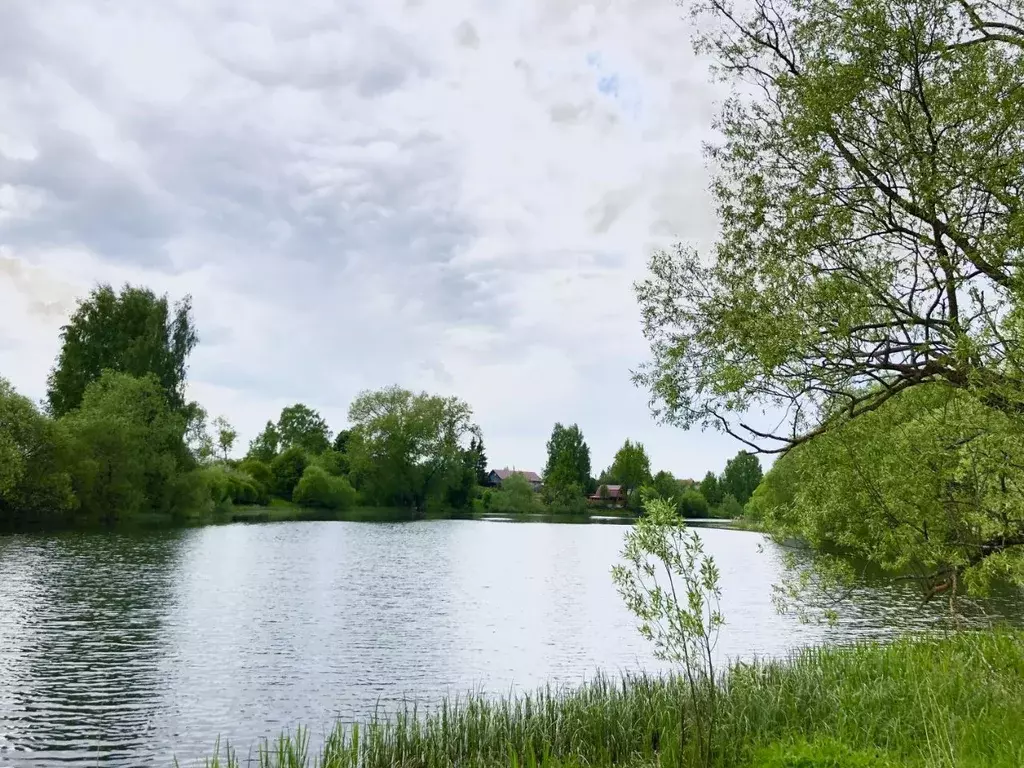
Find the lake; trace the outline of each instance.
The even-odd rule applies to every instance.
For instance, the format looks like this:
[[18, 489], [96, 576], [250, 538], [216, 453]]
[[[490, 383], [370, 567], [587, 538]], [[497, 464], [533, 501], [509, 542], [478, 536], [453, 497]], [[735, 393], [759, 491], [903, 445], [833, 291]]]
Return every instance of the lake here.
[[[614, 590], [609, 571], [618, 558], [625, 528], [619, 525], [572, 525], [491, 521], [426, 521], [394, 524], [306, 522], [227, 526], [141, 534], [85, 533], [0, 537], [0, 765], [169, 766], [175, 755], [184, 767], [211, 752], [218, 735], [245, 751], [260, 738], [300, 724], [310, 725], [314, 741], [336, 720], [366, 719], [377, 706], [389, 711], [405, 698], [429, 704], [445, 694], [498, 694], [548, 683], [577, 684], [598, 672], [660, 670]], [[718, 651], [723, 657], [777, 656], [803, 644], [878, 636], [934, 623], [943, 606], [922, 609], [910, 590], [864, 588], [857, 603], [845, 607], [837, 627], [810, 626], [774, 612], [770, 592], [780, 573], [781, 554], [755, 533], [709, 528], [700, 532], [722, 571], [724, 627]], [[985, 604], [988, 614], [1018, 619], [1022, 613], [1018, 594]]]

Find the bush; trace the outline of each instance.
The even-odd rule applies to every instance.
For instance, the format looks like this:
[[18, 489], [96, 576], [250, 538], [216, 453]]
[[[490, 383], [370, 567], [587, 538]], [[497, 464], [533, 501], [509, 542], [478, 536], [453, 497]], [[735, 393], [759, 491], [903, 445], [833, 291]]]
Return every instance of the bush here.
[[311, 459], [316, 464], [325, 470], [329, 475], [338, 476], [343, 476], [347, 475], [349, 470], [347, 458], [344, 454], [332, 449], [329, 449]]
[[513, 474], [503, 481], [500, 488], [486, 493], [490, 493], [490, 500], [484, 502], [490, 511], [501, 513], [534, 513], [543, 511], [543, 505], [540, 499], [526, 478], [519, 474]]
[[678, 504], [679, 512], [683, 517], [692, 518], [705, 518], [709, 516], [709, 506], [707, 501], [701, 492], [693, 487], [683, 492], [680, 496]]
[[273, 474], [269, 464], [256, 459], [247, 459], [238, 464], [238, 469], [251, 477], [256, 484], [262, 487], [265, 494], [269, 495], [273, 487]]
[[301, 478], [295, 487], [292, 495], [293, 501], [302, 506], [339, 510], [348, 509], [354, 505], [356, 493], [347, 479], [330, 475], [319, 464], [311, 464], [304, 472]]
[[856, 750], [832, 739], [824, 738], [810, 742], [806, 741], [774, 744], [758, 752], [755, 759], [751, 764], [751, 768], [900, 768], [904, 764], [892, 760], [876, 750]]
[[300, 447], [292, 447], [275, 457], [271, 465], [272, 480], [271, 493], [287, 500], [292, 500], [293, 491], [303, 475], [309, 463], [306, 453]]
[[732, 494], [726, 494], [721, 503], [713, 511], [713, 516], [717, 518], [730, 519], [741, 517], [744, 512], [744, 508]]
[[225, 464], [217, 464], [201, 469], [201, 475], [206, 485], [209, 497], [213, 504], [214, 510], [224, 513], [234, 504], [247, 505], [265, 505], [269, 503], [269, 496], [264, 487], [248, 474]]

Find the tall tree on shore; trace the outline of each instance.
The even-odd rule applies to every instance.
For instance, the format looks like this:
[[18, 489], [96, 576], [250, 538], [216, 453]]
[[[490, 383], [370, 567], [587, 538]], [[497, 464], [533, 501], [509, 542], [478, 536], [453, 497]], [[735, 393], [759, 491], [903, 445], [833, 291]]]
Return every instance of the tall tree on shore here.
[[474, 465], [477, 484], [482, 486], [486, 484], [488, 474], [487, 461], [483, 439], [474, 437], [471, 442], [470, 449], [474, 455]]
[[576, 424], [566, 427], [556, 422], [547, 445], [547, 461], [544, 471], [545, 493], [564, 492], [572, 489], [582, 495], [590, 480], [591, 465], [590, 450], [583, 438], [582, 432]]
[[215, 439], [223, 460], [227, 461], [230, 452], [237, 438], [237, 432], [224, 416], [220, 416], [215, 419], [213, 423], [213, 427], [215, 431]]
[[611, 474], [623, 487], [628, 495], [644, 484], [651, 482], [650, 460], [642, 444], [633, 442], [627, 439], [615, 455], [611, 470]]
[[276, 425], [269, 420], [263, 429], [250, 443], [246, 459], [251, 459], [265, 463], [270, 464], [278, 454], [281, 446], [281, 440]]
[[741, 505], [747, 502], [761, 481], [763, 473], [758, 457], [746, 451], [740, 451], [737, 455], [728, 461], [722, 476], [721, 485], [723, 494], [731, 494]]
[[159, 383], [171, 409], [180, 411], [186, 408], [184, 393], [188, 357], [199, 340], [192, 321], [190, 296], [171, 306], [166, 296], [158, 297], [150, 290], [126, 285], [118, 294], [110, 285], [102, 285], [92, 291], [79, 305], [61, 332], [62, 348], [55, 366], [49, 376], [47, 398], [50, 411], [57, 417], [65, 415], [79, 406], [87, 386], [108, 369], [138, 377], [153, 375]]
[[[757, 0], [741, 8], [723, 0], [700, 0], [693, 6], [700, 19], [698, 49], [715, 59], [722, 77], [746, 85], [727, 101], [714, 124], [722, 138], [710, 151], [721, 233], [709, 259], [684, 246], [652, 256], [649, 277], [636, 286], [652, 357], [636, 379], [651, 390], [654, 412], [667, 423], [724, 429], [754, 450], [781, 453], [848, 419], [868, 414], [904, 391], [936, 380], [969, 392], [989, 406], [1015, 416], [1024, 411], [1024, 322], [1020, 275], [1024, 254], [1024, 1], [866, 0], [846, 6], [827, 0], [772, 3]], [[750, 424], [741, 415], [760, 405], [772, 408], [783, 418], [775, 429]]]
[[423, 510], [430, 501], [444, 501], [450, 489], [464, 481], [467, 466], [466, 451], [468, 439], [477, 436], [479, 428], [473, 423], [471, 407], [459, 398], [434, 396], [424, 393], [417, 394], [395, 386], [379, 390], [360, 393], [349, 408], [349, 420], [353, 426], [347, 450], [352, 474], [363, 494], [377, 504], [407, 506]]
[[331, 436], [327, 423], [318, 412], [299, 402], [283, 409], [277, 423], [276, 428], [282, 450], [294, 447], [300, 448], [311, 454], [319, 454], [331, 447]]

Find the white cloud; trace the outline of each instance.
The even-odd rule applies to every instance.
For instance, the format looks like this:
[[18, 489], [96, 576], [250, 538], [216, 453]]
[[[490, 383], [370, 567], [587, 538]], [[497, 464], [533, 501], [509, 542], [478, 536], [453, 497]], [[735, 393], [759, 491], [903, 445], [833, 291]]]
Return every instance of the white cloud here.
[[592, 447], [597, 470], [627, 436], [647, 443], [655, 465], [690, 476], [721, 467], [738, 446], [724, 438], [655, 427], [628, 374], [646, 355], [631, 283], [642, 275], [650, 248], [682, 238], [708, 243], [716, 231], [700, 149], [717, 96], [687, 44], [688, 29], [673, 3], [661, 0], [481, 2], [179, 0], [157, 4], [57, 3], [11, 0], [0, 7], [0, 322], [0, 372], [28, 394], [41, 398], [63, 316], [94, 283], [133, 281], [179, 296], [190, 292], [203, 340], [191, 363], [191, 392], [214, 414], [224, 414], [238, 425], [244, 443], [288, 402], [307, 401], [339, 428], [356, 392], [393, 383], [458, 394], [474, 404], [493, 463], [540, 468], [553, 421], [579, 422]]

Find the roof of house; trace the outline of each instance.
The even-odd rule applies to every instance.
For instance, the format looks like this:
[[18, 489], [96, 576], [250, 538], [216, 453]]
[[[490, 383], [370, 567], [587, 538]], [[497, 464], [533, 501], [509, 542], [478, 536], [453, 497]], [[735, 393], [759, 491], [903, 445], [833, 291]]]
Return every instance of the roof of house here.
[[522, 475], [526, 479], [531, 482], [541, 482], [541, 477], [536, 473], [532, 471], [512, 470], [506, 468], [501, 470], [492, 470], [493, 473], [496, 474], [499, 479], [503, 481], [514, 474]]
[[594, 499], [598, 499], [601, 497], [600, 488], [603, 487], [607, 489], [609, 497], [617, 497], [623, 495], [622, 485], [619, 485], [606, 484], [599, 487], [597, 493], [592, 494], [589, 498]]

